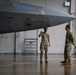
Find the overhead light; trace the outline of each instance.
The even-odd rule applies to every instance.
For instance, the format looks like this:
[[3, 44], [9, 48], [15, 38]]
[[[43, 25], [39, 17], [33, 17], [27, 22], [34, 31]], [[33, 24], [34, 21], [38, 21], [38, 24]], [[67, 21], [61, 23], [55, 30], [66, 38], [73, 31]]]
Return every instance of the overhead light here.
[[67, 7], [70, 6], [70, 2], [65, 2], [64, 5], [65, 6]]

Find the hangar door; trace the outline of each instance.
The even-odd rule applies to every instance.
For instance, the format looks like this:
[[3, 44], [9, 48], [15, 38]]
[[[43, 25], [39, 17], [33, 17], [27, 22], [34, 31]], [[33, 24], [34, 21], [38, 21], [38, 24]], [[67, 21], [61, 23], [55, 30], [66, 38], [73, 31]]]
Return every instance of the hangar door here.
[[38, 52], [38, 47], [37, 49], [38, 45], [38, 30], [32, 30], [30, 31], [26, 31], [24, 35], [24, 53], [33, 53], [37, 54]]

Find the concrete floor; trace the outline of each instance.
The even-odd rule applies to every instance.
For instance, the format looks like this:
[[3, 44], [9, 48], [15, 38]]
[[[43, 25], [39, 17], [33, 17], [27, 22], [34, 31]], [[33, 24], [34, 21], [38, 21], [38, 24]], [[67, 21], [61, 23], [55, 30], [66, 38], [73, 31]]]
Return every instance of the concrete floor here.
[[75, 56], [72, 56], [72, 65], [64, 65], [60, 64], [60, 61], [63, 60], [63, 55], [48, 55], [48, 64], [45, 64], [44, 60], [45, 61], [43, 58], [43, 63], [41, 64], [40, 65], [39, 56], [37, 58], [36, 55], [25, 55], [27, 54], [23, 55], [19, 55], [18, 53], [15, 57], [13, 54], [0, 54], [0, 75], [76, 75], [76, 60]]

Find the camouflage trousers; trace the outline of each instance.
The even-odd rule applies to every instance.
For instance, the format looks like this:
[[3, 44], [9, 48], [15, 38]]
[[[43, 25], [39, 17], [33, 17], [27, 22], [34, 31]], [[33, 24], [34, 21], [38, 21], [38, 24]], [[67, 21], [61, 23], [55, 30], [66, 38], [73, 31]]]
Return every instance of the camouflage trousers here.
[[43, 52], [45, 49], [45, 60], [47, 60], [48, 56], [47, 57], [48, 47], [48, 43], [44, 42], [43, 44], [43, 41], [40, 45], [40, 60], [42, 60], [43, 56]]
[[71, 58], [71, 52], [72, 46], [65, 46], [64, 53], [64, 59], [66, 60], [70, 60]]

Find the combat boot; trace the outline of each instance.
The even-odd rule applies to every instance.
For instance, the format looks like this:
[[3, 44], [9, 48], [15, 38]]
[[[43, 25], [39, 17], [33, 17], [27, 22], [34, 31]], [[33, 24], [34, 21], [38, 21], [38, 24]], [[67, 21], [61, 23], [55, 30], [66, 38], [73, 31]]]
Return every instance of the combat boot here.
[[68, 60], [68, 64], [71, 65], [72, 63], [71, 64], [71, 60], [72, 59]]
[[68, 64], [68, 61], [66, 60], [60, 62], [63, 64]]
[[61, 61], [61, 63], [65, 63], [65, 59], [64, 61]]

